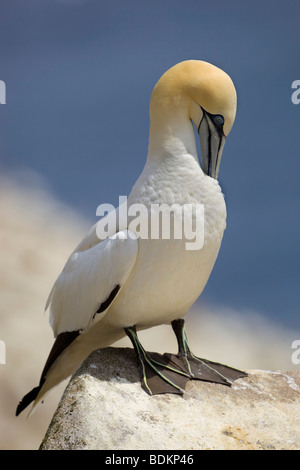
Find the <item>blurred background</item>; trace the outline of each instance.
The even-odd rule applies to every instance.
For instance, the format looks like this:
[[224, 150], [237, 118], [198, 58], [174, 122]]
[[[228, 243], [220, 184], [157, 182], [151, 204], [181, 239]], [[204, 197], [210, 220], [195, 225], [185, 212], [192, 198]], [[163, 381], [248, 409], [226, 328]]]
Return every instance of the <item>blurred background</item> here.
[[[0, 339], [6, 346], [6, 364], [0, 364], [0, 449], [36, 449], [41, 442], [65, 385], [51, 393], [42, 407], [30, 418], [14, 416], [16, 404], [28, 390], [36, 386], [53, 338], [44, 307], [49, 292], [67, 257], [81, 238], [96, 221], [96, 207], [103, 202], [117, 206], [119, 195], [127, 195], [143, 168], [147, 152], [149, 122], [148, 107], [152, 88], [163, 73], [176, 63], [190, 58], [206, 60], [224, 69], [233, 78], [238, 94], [238, 110], [235, 124], [225, 146], [220, 172], [220, 181], [227, 203], [228, 223], [219, 257], [207, 286], [188, 317], [187, 328], [194, 353], [243, 368], [300, 369], [292, 361], [292, 342], [300, 337], [299, 314], [299, 292], [300, 106], [292, 103], [292, 82], [300, 79], [300, 3], [293, 0], [261, 1], [253, 5], [235, 1], [154, 0], [141, 2], [136, 0], [107, 2], [97, 0], [2, 0], [0, 7], [0, 79], [6, 83], [6, 105], [0, 105]], [[175, 347], [168, 326], [142, 333], [146, 347], [163, 351]]]

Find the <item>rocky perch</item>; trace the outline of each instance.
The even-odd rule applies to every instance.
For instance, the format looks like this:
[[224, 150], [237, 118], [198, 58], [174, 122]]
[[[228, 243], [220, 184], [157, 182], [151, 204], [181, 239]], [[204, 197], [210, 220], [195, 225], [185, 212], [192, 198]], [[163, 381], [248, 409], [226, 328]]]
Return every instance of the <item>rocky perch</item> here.
[[249, 377], [237, 380], [232, 387], [197, 381], [188, 381], [184, 396], [167, 394], [163, 395], [149, 396], [141, 389], [139, 371], [134, 351], [127, 348], [109, 348], [94, 351], [84, 362], [72, 378], [64, 393], [40, 447], [41, 450], [195, 450], [213, 449], [218, 450], [300, 449], [300, 371], [289, 372], [256, 370], [248, 371]]

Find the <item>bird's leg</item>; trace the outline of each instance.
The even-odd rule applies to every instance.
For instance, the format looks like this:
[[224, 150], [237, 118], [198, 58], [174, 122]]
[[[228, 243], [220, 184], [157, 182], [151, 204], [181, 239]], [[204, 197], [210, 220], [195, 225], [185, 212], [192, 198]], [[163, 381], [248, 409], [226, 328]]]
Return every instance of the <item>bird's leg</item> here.
[[196, 357], [191, 351], [188, 343], [183, 319], [173, 320], [171, 324], [177, 339], [178, 345], [178, 353], [174, 358], [174, 355], [166, 354], [163, 356], [169, 359], [178, 365], [182, 364], [182, 366], [193, 379], [195, 379], [212, 382], [219, 383], [230, 386], [234, 380], [247, 376], [245, 372], [238, 370], [222, 364], [209, 361], [208, 360]]
[[167, 393], [179, 394], [183, 394], [186, 383], [189, 380], [190, 376], [186, 371], [176, 364], [174, 364], [170, 358], [165, 357], [158, 353], [150, 353], [146, 351], [141, 344], [137, 335], [135, 326], [124, 328], [124, 329], [131, 341], [142, 368], [142, 388], [151, 395]]

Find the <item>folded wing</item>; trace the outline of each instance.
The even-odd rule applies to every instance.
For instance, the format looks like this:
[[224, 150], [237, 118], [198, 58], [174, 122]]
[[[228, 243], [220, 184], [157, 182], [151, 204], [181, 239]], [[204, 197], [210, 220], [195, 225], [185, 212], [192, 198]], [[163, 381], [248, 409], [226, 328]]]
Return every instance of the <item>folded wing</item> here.
[[50, 368], [55, 367], [55, 362], [59, 357], [73, 342], [77, 337], [90, 329], [93, 324], [104, 316], [123, 287], [135, 264], [138, 253], [138, 240], [134, 233], [128, 230], [123, 230], [111, 237], [83, 251], [76, 251], [71, 255], [54, 285], [45, 308], [50, 308], [50, 321], [56, 340], [50, 352], [41, 376], [39, 385], [24, 396], [17, 408], [17, 415], [33, 401], [38, 401], [47, 387], [47, 375]]
[[75, 252], [71, 255], [52, 289], [51, 296], [48, 302], [50, 309], [50, 321], [55, 337], [61, 332], [72, 331], [82, 331], [88, 330], [92, 322], [104, 317], [108, 307], [121, 290], [135, 263], [138, 251], [138, 242], [136, 236], [128, 230], [124, 230], [107, 239], [87, 250]]

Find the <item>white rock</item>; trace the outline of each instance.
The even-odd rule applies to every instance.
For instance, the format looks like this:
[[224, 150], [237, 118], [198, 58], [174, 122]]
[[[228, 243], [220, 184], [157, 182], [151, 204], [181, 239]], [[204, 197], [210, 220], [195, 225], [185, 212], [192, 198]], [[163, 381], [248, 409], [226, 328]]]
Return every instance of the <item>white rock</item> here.
[[184, 396], [168, 395], [149, 396], [141, 389], [139, 371], [133, 350], [126, 348], [109, 348], [94, 351], [82, 365], [70, 381], [41, 445], [42, 450], [66, 449], [131, 450], [145, 450], [250, 449], [300, 449], [300, 373], [296, 371], [289, 372], [250, 370], [247, 378], [237, 380], [231, 388], [225, 386], [197, 381], [188, 381]]

